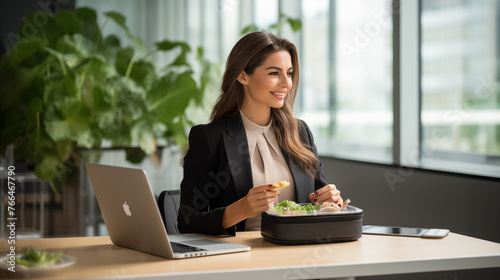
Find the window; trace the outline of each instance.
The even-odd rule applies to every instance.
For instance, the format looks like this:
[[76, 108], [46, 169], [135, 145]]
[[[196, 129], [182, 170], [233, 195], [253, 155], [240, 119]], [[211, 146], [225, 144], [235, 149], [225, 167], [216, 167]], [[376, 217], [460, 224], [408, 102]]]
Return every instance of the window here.
[[366, 1], [361, 0], [351, 1], [307, 1], [302, 1], [303, 39], [301, 55], [302, 59], [302, 74], [301, 81], [303, 85], [299, 114], [310, 126], [314, 134], [320, 154], [325, 155], [346, 157], [387, 163], [392, 160], [392, 21], [391, 2], [386, 0]]
[[420, 26], [421, 46], [421, 118], [422, 132], [421, 139], [423, 148], [422, 163], [431, 166], [441, 164], [446, 160], [449, 167], [458, 168], [461, 162], [480, 164], [475, 172], [487, 171], [489, 165], [500, 165], [500, 89], [499, 85], [500, 75], [499, 17], [500, 1], [490, 0], [473, 1], [461, 0], [446, 0], [434, 1], [426, 0], [421, 2]]

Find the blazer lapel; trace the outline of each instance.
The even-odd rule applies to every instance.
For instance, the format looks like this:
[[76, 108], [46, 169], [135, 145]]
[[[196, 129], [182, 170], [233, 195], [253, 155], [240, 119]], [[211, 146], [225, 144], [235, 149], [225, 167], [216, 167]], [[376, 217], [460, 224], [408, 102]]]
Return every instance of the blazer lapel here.
[[250, 158], [246, 133], [242, 123], [241, 119], [238, 115], [237, 117], [230, 117], [226, 118], [227, 134], [223, 134], [223, 140], [228, 162], [234, 182], [237, 199], [243, 198], [253, 186]]

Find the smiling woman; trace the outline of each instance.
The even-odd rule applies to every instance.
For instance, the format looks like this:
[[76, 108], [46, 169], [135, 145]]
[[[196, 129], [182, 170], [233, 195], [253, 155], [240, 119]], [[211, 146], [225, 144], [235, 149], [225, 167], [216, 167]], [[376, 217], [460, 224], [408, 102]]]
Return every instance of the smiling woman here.
[[[181, 185], [181, 199], [178, 220], [179, 232], [192, 232], [234, 235], [236, 231], [260, 229], [260, 214], [271, 207], [277, 200], [278, 194], [282, 200], [296, 201], [300, 203], [311, 202], [330, 202], [341, 203], [342, 199], [335, 185], [327, 184], [321, 170], [312, 134], [304, 122], [295, 118], [292, 110], [298, 87], [299, 71], [298, 57], [295, 45], [286, 39], [266, 32], [253, 32], [240, 39], [229, 54], [222, 83], [222, 93], [212, 111], [211, 123], [192, 127], [189, 138], [189, 148], [184, 161], [184, 178]], [[272, 183], [277, 181], [289, 181], [290, 186], [278, 192], [272, 190]]]

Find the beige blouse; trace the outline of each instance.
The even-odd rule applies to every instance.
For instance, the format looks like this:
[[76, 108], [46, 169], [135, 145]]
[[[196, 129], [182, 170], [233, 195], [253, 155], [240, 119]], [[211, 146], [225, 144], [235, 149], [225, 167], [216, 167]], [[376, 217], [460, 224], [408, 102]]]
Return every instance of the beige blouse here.
[[[266, 184], [271, 184], [280, 181], [286, 181], [290, 182], [290, 186], [280, 191], [280, 194], [277, 198], [276, 203], [285, 200], [295, 201], [295, 187], [293, 178], [277, 141], [276, 135], [272, 125], [272, 120], [267, 126], [260, 126], [256, 124], [249, 119], [240, 111], [241, 118], [246, 132], [249, 150], [250, 154], [253, 183], [254, 187]], [[261, 224], [261, 214], [246, 220], [246, 230], [260, 230]], [[263, 149], [259, 148], [259, 139], [263, 145]]]

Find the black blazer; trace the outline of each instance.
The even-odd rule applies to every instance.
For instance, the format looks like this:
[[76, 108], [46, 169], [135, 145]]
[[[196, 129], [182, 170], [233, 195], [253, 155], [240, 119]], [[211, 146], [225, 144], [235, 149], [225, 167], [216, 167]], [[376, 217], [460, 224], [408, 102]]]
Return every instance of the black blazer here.
[[[201, 233], [219, 235], [235, 235], [235, 231], [245, 231], [245, 220], [230, 228], [224, 229], [222, 225], [223, 214], [227, 206], [244, 197], [253, 186], [250, 159], [246, 134], [240, 115], [232, 117], [225, 117], [208, 124], [195, 126], [191, 130], [189, 136], [189, 148], [184, 158], [184, 176], [181, 186], [181, 197], [178, 215], [178, 228], [181, 233]], [[320, 167], [314, 179], [307, 175], [304, 170], [290, 160], [288, 154], [283, 151], [295, 184], [297, 203], [303, 203], [310, 202], [308, 198], [309, 194], [327, 184]], [[312, 151], [317, 154], [312, 134], [305, 122], [300, 121], [299, 129], [302, 141], [311, 147]]]

